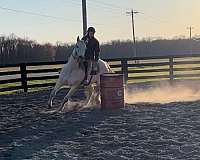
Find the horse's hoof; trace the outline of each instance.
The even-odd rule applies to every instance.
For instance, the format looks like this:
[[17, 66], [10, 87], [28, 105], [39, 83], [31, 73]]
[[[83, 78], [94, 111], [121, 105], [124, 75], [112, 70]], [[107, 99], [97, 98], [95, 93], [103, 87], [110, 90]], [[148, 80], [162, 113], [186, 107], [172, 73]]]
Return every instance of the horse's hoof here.
[[49, 104], [47, 105], [48, 109], [51, 109], [53, 107], [51, 106], [53, 105]]
[[58, 112], [62, 112], [64, 107], [64, 105], [62, 105], [59, 109], [58, 107]]
[[57, 112], [58, 113], [62, 113], [62, 110], [58, 109]]
[[101, 103], [100, 99], [99, 101], [98, 99], [96, 102], [97, 105], [100, 105]]

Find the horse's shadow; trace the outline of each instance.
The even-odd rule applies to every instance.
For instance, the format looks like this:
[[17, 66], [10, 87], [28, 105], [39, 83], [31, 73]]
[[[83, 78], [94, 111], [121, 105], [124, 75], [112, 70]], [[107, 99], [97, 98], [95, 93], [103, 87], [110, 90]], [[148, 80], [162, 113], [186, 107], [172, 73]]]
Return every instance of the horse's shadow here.
[[[79, 111], [63, 112], [49, 112], [47, 111], [56, 110], [63, 98], [68, 90], [62, 90], [58, 95], [54, 103], [55, 103], [54, 107], [49, 110], [46, 105], [48, 97], [48, 92], [47, 91], [35, 93], [31, 93], [22, 95], [5, 96], [1, 99], [2, 103], [4, 102], [3, 98], [5, 99], [6, 103], [8, 103], [8, 97], [10, 100], [8, 105], [5, 104], [5, 108], [10, 108], [11, 110], [6, 118], [14, 119], [10, 122], [6, 122], [7, 126], [0, 128], [0, 159], [16, 160], [27, 159], [34, 159], [38, 155], [43, 155], [43, 151], [47, 152], [57, 145], [72, 143], [83, 143], [84, 138], [88, 137], [88, 141], [93, 132], [93, 127], [96, 126], [104, 122], [107, 116], [104, 111], [96, 108], [90, 108]], [[74, 96], [74, 100], [79, 99], [85, 100], [85, 96], [83, 91], [78, 91]], [[53, 150], [63, 152], [58, 149]], [[5, 110], [7, 115], [7, 109], [6, 110]], [[6, 121], [7, 119], [1, 121]], [[3, 109], [2, 112], [3, 115]]]
[[[87, 109], [80, 112], [75, 111], [73, 112], [67, 112], [59, 113], [55, 112], [49, 113], [40, 113], [35, 117], [29, 117], [29, 124], [15, 129], [2, 135], [0, 135], [0, 139], [5, 139], [2, 143], [4, 149], [1, 154], [0, 158], [7, 159], [16, 159], [14, 160], [23, 159], [31, 159], [38, 155], [43, 154], [43, 151], [48, 152], [53, 147], [65, 144], [72, 142], [82, 144], [82, 138], [86, 136], [90, 136], [92, 132], [91, 127], [95, 126], [104, 121], [105, 117], [101, 111], [101, 110], [92, 108], [94, 109]], [[55, 150], [60, 151], [55, 149]]]

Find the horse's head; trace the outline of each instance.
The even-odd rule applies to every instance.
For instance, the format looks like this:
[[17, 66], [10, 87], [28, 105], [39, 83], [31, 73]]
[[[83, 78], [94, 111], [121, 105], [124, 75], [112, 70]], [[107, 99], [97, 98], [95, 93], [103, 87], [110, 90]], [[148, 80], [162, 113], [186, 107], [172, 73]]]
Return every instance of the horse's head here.
[[79, 35], [77, 38], [77, 42], [74, 49], [73, 54], [74, 57], [79, 58], [84, 58], [85, 57], [86, 45], [84, 41], [79, 39]]

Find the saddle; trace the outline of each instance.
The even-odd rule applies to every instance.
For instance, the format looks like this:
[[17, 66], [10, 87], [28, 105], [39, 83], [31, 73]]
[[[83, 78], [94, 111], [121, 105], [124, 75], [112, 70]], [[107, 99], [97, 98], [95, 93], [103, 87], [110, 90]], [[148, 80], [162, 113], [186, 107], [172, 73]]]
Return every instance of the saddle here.
[[96, 62], [93, 61], [91, 65], [91, 71], [89, 75], [90, 75], [89, 82], [88, 80], [87, 84], [84, 84], [84, 79], [81, 83], [81, 85], [86, 86], [88, 86], [90, 84], [93, 77], [95, 75], [99, 72], [99, 66], [98, 62], [94, 61]]

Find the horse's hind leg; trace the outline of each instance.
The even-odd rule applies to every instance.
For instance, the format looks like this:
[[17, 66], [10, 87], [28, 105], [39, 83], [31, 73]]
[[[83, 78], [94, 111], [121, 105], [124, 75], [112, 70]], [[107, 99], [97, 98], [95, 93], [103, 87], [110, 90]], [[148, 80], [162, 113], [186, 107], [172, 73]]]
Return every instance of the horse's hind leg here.
[[85, 105], [88, 105], [90, 100], [90, 98], [93, 92], [93, 86], [91, 85], [89, 85], [85, 91], [86, 96]]
[[84, 110], [84, 108], [88, 108], [92, 105], [94, 104], [94, 100], [95, 92], [93, 91], [95, 91], [93, 86], [91, 86], [87, 89], [89, 90], [89, 94], [86, 102], [83, 108]]
[[95, 102], [96, 104], [100, 104], [101, 103], [100, 100], [100, 86], [98, 84], [95, 89], [96, 94], [95, 98]]

